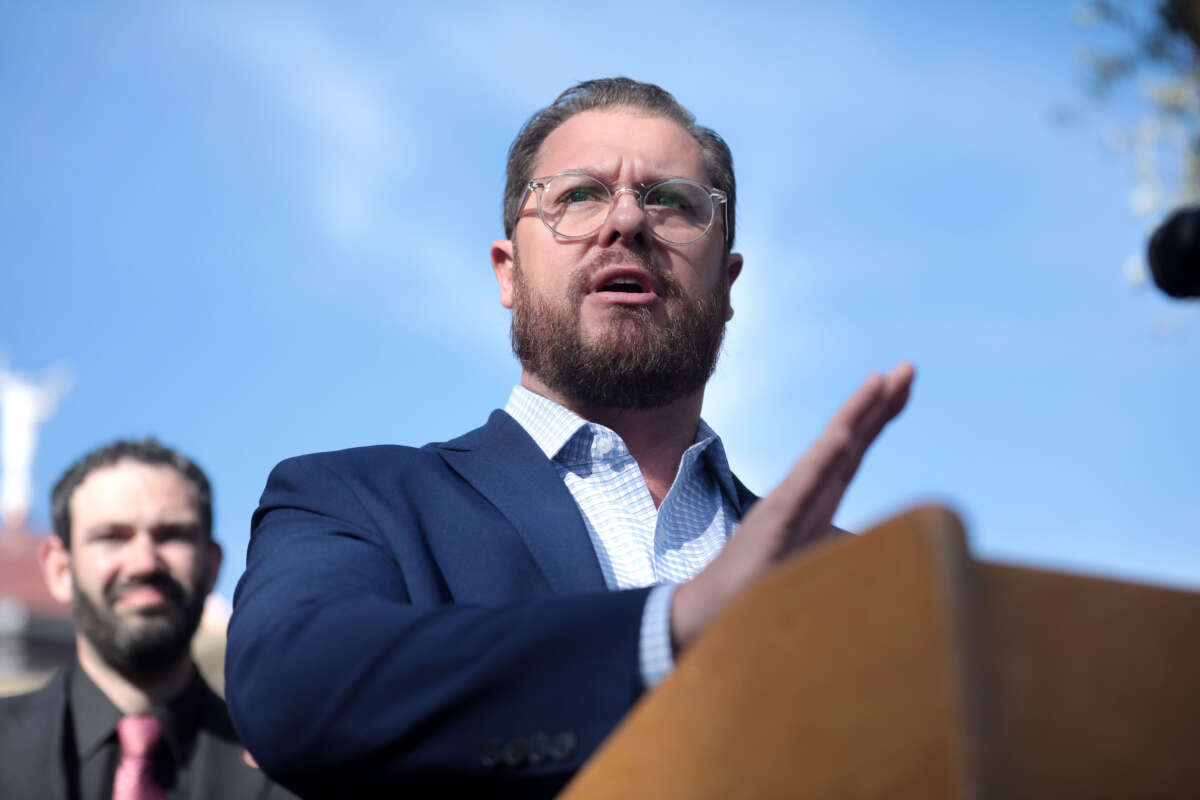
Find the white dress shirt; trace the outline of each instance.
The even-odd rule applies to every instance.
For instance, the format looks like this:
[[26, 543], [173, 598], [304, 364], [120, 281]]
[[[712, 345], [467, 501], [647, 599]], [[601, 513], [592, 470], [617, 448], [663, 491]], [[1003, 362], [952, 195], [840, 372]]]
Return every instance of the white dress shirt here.
[[653, 687], [673, 669], [670, 629], [670, 604], [675, 585], [696, 575], [715, 557], [738, 524], [736, 491], [721, 440], [703, 420], [699, 422], [694, 442], [684, 453], [676, 476], [663, 502], [657, 509], [640, 470], [620, 436], [607, 427], [589, 422], [554, 402], [518, 385], [512, 392], [504, 410], [520, 424], [552, 462], [579, 507], [608, 588], [615, 590], [656, 586], [649, 595], [642, 616], [639, 647], [639, 667], [646, 687]]

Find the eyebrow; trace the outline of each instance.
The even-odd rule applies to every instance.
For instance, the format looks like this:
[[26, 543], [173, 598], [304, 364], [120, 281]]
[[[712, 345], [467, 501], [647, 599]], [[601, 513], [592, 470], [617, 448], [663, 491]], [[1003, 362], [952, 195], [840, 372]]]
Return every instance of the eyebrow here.
[[[565, 173], [581, 173], [597, 178], [611, 185], [616, 185], [618, 181], [612, 171], [607, 171], [590, 167], [570, 167], [537, 177], [548, 178]], [[651, 177], [632, 182], [632, 185], [647, 186], [660, 181], [677, 178], [694, 181], [702, 184], [706, 183], [703, 179], [690, 177], [677, 173], [671, 173], [663, 171], [656, 171], [651, 173]]]
[[95, 524], [83, 531], [84, 536], [89, 537], [121, 530], [127, 530], [135, 527], [132, 523], [117, 521], [107, 521]]
[[[108, 521], [98, 523], [81, 532], [85, 538], [93, 538], [111, 533], [135, 531], [139, 526], [133, 522], [123, 521]], [[150, 531], [154, 533], [162, 533], [181, 532], [196, 533], [202, 528], [200, 520], [166, 520], [151, 526]]]
[[547, 178], [567, 173], [580, 173], [603, 179], [612, 182], [614, 171], [599, 169], [594, 166], [573, 166], [567, 167], [550, 172], [545, 172], [535, 176], [534, 179], [541, 178]]

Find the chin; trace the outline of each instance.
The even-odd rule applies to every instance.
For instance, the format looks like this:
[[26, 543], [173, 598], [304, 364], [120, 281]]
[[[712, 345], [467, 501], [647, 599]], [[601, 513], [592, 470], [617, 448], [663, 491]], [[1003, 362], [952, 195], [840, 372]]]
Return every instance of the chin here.
[[655, 318], [649, 310], [643, 307], [627, 307], [615, 306], [605, 311], [603, 319], [589, 326], [581, 323], [580, 340], [586, 347], [605, 347], [613, 345], [623, 345], [634, 346], [642, 344], [650, 337], [655, 336], [665, 326], [665, 322]]

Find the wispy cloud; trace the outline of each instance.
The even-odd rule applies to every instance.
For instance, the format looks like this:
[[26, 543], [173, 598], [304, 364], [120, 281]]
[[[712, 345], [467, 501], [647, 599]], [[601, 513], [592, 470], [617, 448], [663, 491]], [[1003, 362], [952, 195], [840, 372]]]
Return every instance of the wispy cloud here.
[[423, 158], [432, 129], [411, 122], [419, 81], [400, 85], [389, 79], [405, 61], [421, 61], [413, 51], [398, 62], [395, 52], [374, 51], [368, 43], [338, 33], [324, 17], [292, 6], [189, 6], [178, 18], [184, 33], [215, 44], [233, 56], [251, 84], [258, 85], [265, 102], [297, 126], [287, 134], [300, 134], [300, 154], [293, 163], [311, 192], [311, 205], [318, 231], [343, 254], [336, 276], [311, 271], [305, 279], [328, 302], [352, 304], [360, 313], [385, 317], [400, 327], [412, 325], [440, 329], [453, 338], [491, 344], [503, 327], [487, 257], [488, 241], [464, 241], [463, 220], [434, 211], [410, 187], [427, 179], [431, 168]]
[[388, 96], [379, 76], [387, 73], [348, 42], [340, 41], [316, 19], [292, 7], [232, 6], [188, 6], [182, 17], [186, 29], [225, 49], [247, 68], [250, 78], [260, 83], [269, 99], [290, 115], [309, 142], [316, 212], [325, 231], [340, 244], [353, 247], [370, 241], [387, 216], [387, 189], [407, 173], [414, 148], [410, 124]]

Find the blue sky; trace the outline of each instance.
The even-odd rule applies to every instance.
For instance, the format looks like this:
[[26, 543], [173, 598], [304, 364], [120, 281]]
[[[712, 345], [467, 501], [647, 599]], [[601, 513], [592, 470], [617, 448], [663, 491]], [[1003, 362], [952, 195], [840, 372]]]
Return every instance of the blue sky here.
[[1090, 41], [1065, 2], [885, 3], [609, 3], [594, 17], [547, 3], [343, 4], [3, 4], [0, 17], [0, 356], [30, 376], [67, 364], [75, 386], [40, 433], [34, 519], [45, 523], [50, 484], [83, 451], [117, 437], [153, 435], [193, 455], [212, 475], [227, 564], [218, 589], [228, 597], [242, 567], [250, 514], [273, 463], [301, 452], [383, 442], [414, 444], [449, 438], [482, 422], [518, 378], [487, 255], [501, 228], [499, 209], [506, 148], [525, 117], [575, 80], [617, 73], [661, 83], [732, 144], [739, 178], [738, 249], [746, 256], [724, 357], [708, 393], [705, 416], [723, 436], [734, 468], [754, 490], [769, 491], [866, 373], [908, 357], [920, 370], [910, 407], [869, 454], [836, 519], [855, 530], [916, 501], [937, 500], [958, 508], [982, 557], [1200, 588], [1200, 427], [1200, 313], [1122, 279], [1122, 263], [1144, 245], [1147, 224], [1129, 210], [1133, 163], [1103, 145], [1105, 127], [1136, 109], [1086, 110], [1077, 126], [1054, 125], [1055, 107], [1084, 104], [1079, 50]]

